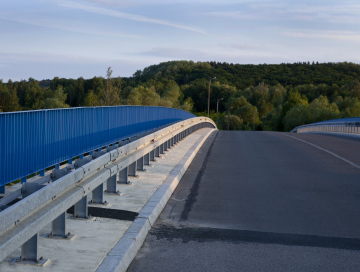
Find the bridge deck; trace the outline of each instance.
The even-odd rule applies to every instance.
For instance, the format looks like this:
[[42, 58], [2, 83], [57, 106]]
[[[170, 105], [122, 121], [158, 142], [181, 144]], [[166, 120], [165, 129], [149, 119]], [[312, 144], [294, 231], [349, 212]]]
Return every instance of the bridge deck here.
[[171, 199], [153, 228], [141, 250], [127, 271], [340, 271], [360, 271], [360, 184], [359, 180], [360, 168], [360, 139], [311, 134], [294, 134], [263, 132], [235, 132], [219, 131], [213, 142], [211, 138], [206, 142], [189, 168]]

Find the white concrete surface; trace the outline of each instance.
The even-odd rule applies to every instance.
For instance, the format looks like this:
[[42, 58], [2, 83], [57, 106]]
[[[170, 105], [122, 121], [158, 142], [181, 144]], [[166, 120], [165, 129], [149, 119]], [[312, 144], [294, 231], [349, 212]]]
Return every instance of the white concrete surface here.
[[[39, 238], [39, 255], [51, 260], [50, 264], [45, 267], [40, 267], [17, 264], [8, 264], [11, 260], [21, 255], [20, 248], [9, 256], [4, 261], [0, 263], [0, 271], [95, 271], [104, 259], [113, 248], [123, 252], [130, 248], [136, 249], [141, 246], [142, 242], [151, 226], [150, 221], [145, 218], [138, 218], [134, 222], [102, 218], [97, 218], [93, 221], [67, 220], [67, 230], [77, 236], [71, 241], [57, 240], [53, 239]], [[142, 210], [145, 205], [167, 178], [171, 172], [188, 153], [193, 147], [210, 129], [202, 129], [190, 135], [167, 152], [161, 158], [156, 158], [158, 162], [151, 162], [153, 167], [145, 166], [146, 172], [137, 172], [142, 178], [129, 178], [133, 185], [117, 185], [117, 189], [124, 194], [122, 196], [104, 195], [106, 201], [111, 204], [106, 208], [126, 210], [136, 212], [142, 212], [142, 214], [151, 214], [151, 206], [157, 207], [153, 199], [143, 212]], [[129, 243], [127, 247], [123, 245], [119, 248], [118, 240], [126, 233], [124, 236], [134, 240], [138, 239], [138, 244], [134, 247], [133, 243]], [[49, 233], [51, 229], [51, 224], [40, 232], [40, 236]], [[119, 251], [112, 256], [118, 258]], [[151, 221], [155, 221], [153, 216]], [[88, 198], [91, 199], [91, 193]]]

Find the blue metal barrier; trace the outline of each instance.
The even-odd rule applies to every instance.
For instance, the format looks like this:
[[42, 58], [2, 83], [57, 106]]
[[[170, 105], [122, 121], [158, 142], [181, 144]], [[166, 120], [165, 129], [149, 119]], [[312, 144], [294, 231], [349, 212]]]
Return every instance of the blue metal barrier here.
[[0, 192], [4, 185], [19, 179], [25, 180], [27, 176], [83, 154], [114, 143], [125, 138], [130, 137], [144, 131], [177, 121], [195, 117], [190, 113], [182, 110], [162, 107], [128, 106], [118, 106], [114, 107], [76, 108], [64, 109], [44, 110], [20, 112], [0, 113]]

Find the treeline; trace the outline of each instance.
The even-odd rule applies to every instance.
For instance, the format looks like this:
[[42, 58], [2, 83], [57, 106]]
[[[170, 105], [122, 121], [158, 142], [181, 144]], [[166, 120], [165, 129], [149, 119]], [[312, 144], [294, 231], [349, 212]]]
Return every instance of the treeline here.
[[206, 115], [209, 80], [216, 76], [216, 80], [212, 80], [211, 85], [210, 118], [216, 119], [216, 104], [219, 98], [219, 128], [226, 128], [228, 108], [230, 113], [230, 129], [239, 129], [248, 130], [252, 129], [255, 113], [255, 129], [263, 130], [288, 131], [299, 125], [335, 118], [360, 116], [360, 65], [349, 63], [302, 63], [271, 65], [245, 65], [211, 62], [173, 61], [150, 66], [128, 78], [114, 78], [110, 67], [106, 72], [106, 77], [95, 77], [91, 79], [67, 79], [55, 77], [51, 80], [44, 80], [39, 82], [31, 78], [27, 81], [0, 83], [0, 111], [32, 110], [36, 109], [110, 105], [153, 105], [180, 108], [194, 113], [198, 115]]

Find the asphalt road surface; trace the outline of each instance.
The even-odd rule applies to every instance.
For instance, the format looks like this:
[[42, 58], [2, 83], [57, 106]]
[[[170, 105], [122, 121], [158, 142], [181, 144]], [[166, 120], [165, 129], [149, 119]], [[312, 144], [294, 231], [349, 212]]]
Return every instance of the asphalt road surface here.
[[311, 134], [296, 134], [269, 132], [244, 132], [220, 131], [212, 134], [201, 149], [181, 181], [177, 189], [149, 234], [143, 246], [127, 271], [337, 271], [360, 271], [360, 138], [356, 138]]

